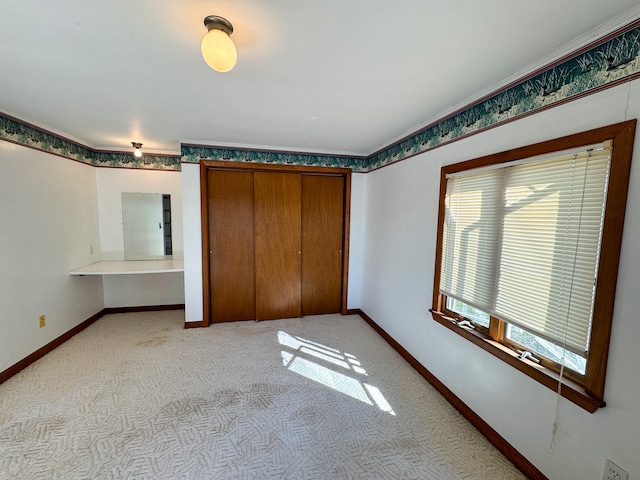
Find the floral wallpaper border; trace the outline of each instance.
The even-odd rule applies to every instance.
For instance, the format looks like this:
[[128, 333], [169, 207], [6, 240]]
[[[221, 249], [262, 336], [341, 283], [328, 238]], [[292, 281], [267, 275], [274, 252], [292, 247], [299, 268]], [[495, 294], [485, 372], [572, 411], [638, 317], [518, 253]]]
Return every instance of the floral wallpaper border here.
[[242, 149], [196, 145], [181, 145], [182, 162], [198, 162], [202, 160], [219, 160], [233, 162], [265, 163], [301, 166], [340, 167], [351, 168], [355, 171], [365, 171], [367, 157], [346, 156], [325, 154], [307, 153], [252, 149]]
[[166, 170], [180, 170], [181, 160], [180, 155], [168, 155], [144, 154], [142, 158], [137, 158], [132, 155], [132, 151], [124, 152], [98, 151], [87, 147], [60, 136], [0, 113], [0, 139], [73, 160], [95, 166]]
[[97, 166], [168, 170], [180, 170], [182, 162], [196, 163], [203, 159], [244, 162], [335, 167], [347, 167], [356, 172], [368, 172], [433, 149], [464, 137], [621, 83], [640, 77], [640, 19], [604, 38], [552, 65], [503, 89], [384, 148], [368, 157], [349, 156], [195, 145], [181, 145], [181, 155], [167, 155], [145, 154], [140, 160], [128, 152], [115, 152], [94, 150], [0, 112], [0, 139], [36, 149], [73, 160]]
[[593, 43], [588, 47], [538, 73], [520, 80], [517, 84], [507, 88], [427, 127], [371, 155], [367, 160], [367, 172], [433, 149], [444, 144], [516, 119], [621, 83], [629, 81], [640, 76], [640, 21], [635, 21], [614, 34]]

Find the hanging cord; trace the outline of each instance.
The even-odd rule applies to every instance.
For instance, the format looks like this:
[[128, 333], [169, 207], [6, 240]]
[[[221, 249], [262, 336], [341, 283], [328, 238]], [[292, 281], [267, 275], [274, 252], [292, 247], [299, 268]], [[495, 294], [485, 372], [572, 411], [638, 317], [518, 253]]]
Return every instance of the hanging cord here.
[[[582, 221], [580, 220], [576, 237], [575, 252], [573, 260], [571, 280], [568, 296], [568, 305], [563, 328], [562, 358], [561, 358], [556, 399], [555, 413], [550, 445], [550, 450], [552, 452], [557, 442], [557, 433], [560, 421], [560, 404], [564, 373], [569, 320], [570, 316], [574, 280], [577, 262], [579, 241], [581, 233]], [[585, 196], [587, 174], [592, 150], [589, 150], [584, 170], [582, 190], [579, 213], [581, 220], [583, 212]], [[573, 191], [573, 180], [576, 174], [572, 173], [571, 192], [568, 216], [570, 220], [572, 211]], [[574, 154], [572, 168], [575, 173], [577, 155]], [[562, 277], [564, 283], [564, 267]], [[567, 222], [567, 231], [569, 228], [569, 222]], [[565, 242], [565, 252], [566, 250], [566, 244], [568, 238]], [[557, 332], [557, 323], [556, 325], [556, 334]]]
[[624, 118], [625, 121], [629, 120], [628, 119], [628, 110], [630, 98], [631, 85], [631, 81], [629, 81], [628, 84], [627, 100], [624, 112], [625, 117]]

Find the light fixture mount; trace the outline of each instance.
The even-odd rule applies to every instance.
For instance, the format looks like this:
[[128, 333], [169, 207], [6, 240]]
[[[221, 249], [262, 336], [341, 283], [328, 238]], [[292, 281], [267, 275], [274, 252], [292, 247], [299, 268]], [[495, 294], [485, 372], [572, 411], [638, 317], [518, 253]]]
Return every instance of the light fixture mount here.
[[204, 24], [208, 31], [214, 30], [221, 30], [227, 34], [227, 35], [231, 35], [233, 31], [233, 26], [229, 21], [222, 17], [214, 15], [210, 15], [204, 18]]

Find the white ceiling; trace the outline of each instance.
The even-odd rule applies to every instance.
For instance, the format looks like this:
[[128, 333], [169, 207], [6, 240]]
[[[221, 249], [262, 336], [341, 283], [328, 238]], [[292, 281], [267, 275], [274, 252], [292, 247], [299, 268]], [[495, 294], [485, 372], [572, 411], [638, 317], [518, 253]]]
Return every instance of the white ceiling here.
[[[397, 0], [391, 1], [345, 0], [302, 1], [298, 0], [109, 0], [100, 2], [81, 0], [0, 0], [0, 111], [70, 137], [97, 149], [128, 150], [132, 141], [142, 141], [147, 152], [179, 152], [179, 142], [366, 155], [434, 121], [446, 113], [622, 25], [640, 17], [637, 0]], [[230, 73], [212, 71], [200, 57], [200, 38], [206, 33], [203, 18], [211, 14], [223, 16], [233, 23], [239, 62]]]

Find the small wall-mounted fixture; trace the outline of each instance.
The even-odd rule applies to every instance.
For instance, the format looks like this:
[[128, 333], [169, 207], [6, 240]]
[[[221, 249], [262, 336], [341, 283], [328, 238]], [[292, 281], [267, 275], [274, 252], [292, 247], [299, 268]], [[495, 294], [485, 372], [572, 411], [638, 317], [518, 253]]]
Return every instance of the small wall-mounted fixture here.
[[142, 144], [143, 143], [135, 142], [131, 142], [134, 149], [134, 151], [133, 153], [135, 157], [139, 158], [143, 156], [143, 154], [141, 150]]
[[204, 23], [208, 30], [201, 42], [201, 49], [202, 55], [208, 65], [213, 69], [220, 72], [226, 72], [232, 69], [236, 63], [237, 59], [237, 52], [234, 44], [230, 37], [233, 31], [233, 27], [229, 21], [219, 16], [211, 15], [204, 18]]

